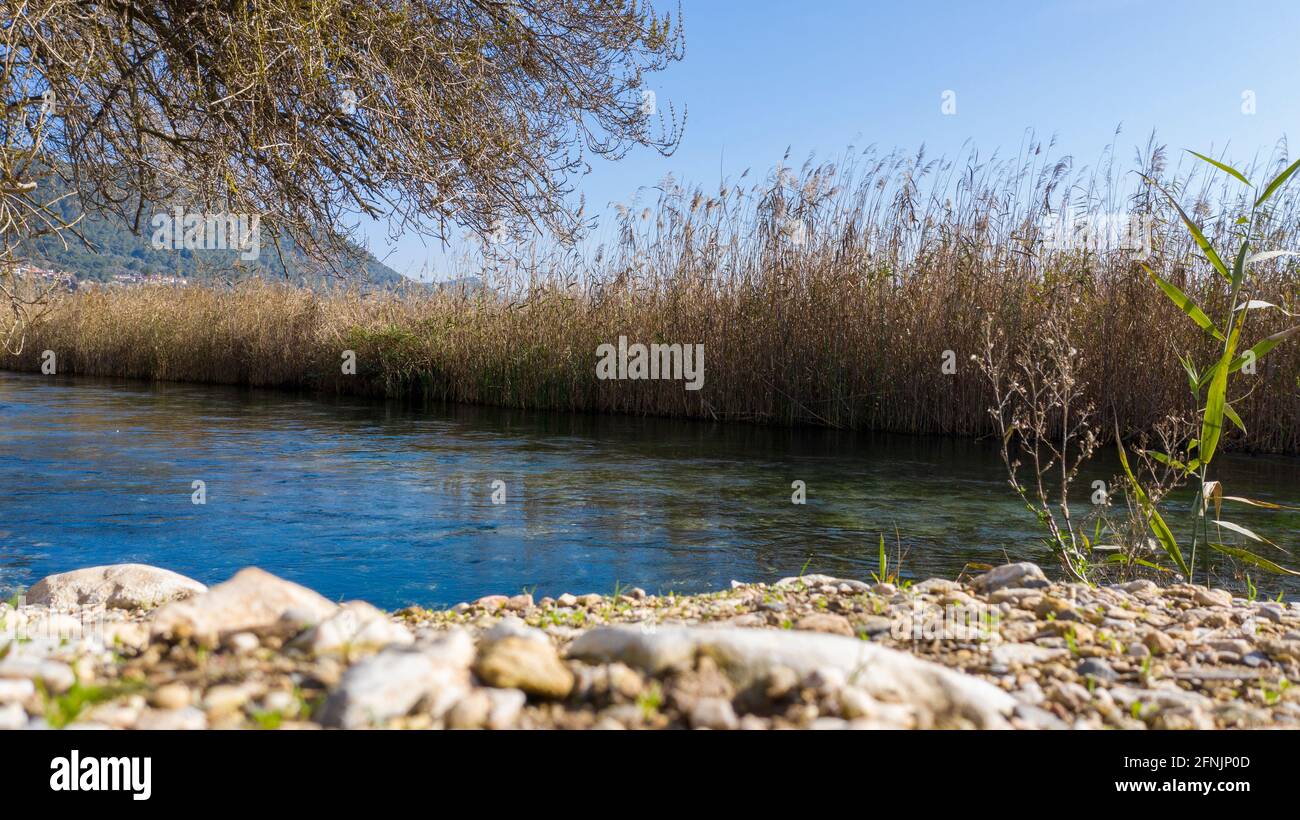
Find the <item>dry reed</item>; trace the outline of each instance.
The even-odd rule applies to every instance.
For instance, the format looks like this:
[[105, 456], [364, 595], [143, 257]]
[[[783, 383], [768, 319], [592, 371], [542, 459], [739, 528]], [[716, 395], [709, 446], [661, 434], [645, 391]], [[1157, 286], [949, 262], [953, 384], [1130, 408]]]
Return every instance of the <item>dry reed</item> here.
[[[231, 287], [95, 289], [64, 296], [29, 331], [24, 356], [0, 360], [0, 367], [35, 371], [46, 348], [58, 353], [59, 372], [329, 390], [532, 408], [613, 412], [976, 436], [990, 432], [988, 387], [970, 356], [981, 349], [985, 316], [1016, 346], [1031, 338], [1048, 312], [1065, 316], [1080, 352], [1080, 376], [1107, 429], [1112, 417], [1126, 430], [1146, 430], [1169, 413], [1193, 410], [1176, 354], [1192, 351], [1204, 362], [1212, 347], [1148, 279], [1129, 253], [1112, 248], [1048, 248], [1042, 220], [1049, 214], [1137, 213], [1154, 221], [1152, 265], [1215, 316], [1226, 294], [1168, 207], [1109, 151], [1092, 167], [1082, 167], [1030, 138], [1015, 158], [984, 160], [972, 152], [956, 161], [866, 150], [837, 164], [808, 162], [798, 173], [781, 166], [755, 185], [723, 183], [717, 190], [685, 189], [667, 178], [654, 191], [654, 202], [618, 207], [616, 238], [590, 251], [532, 246], [479, 256], [470, 264], [485, 286], [471, 289], [314, 292], [281, 284], [250, 281]], [[1300, 350], [1288, 343], [1261, 360], [1249, 394], [1231, 399], [1251, 432], [1233, 434], [1229, 447], [1300, 453]], [[621, 335], [633, 342], [702, 343], [705, 347], [705, 389], [692, 393], [674, 381], [602, 381], [595, 378], [596, 347]], [[1203, 225], [1213, 241], [1245, 207], [1237, 191], [1188, 162], [1169, 169], [1165, 151], [1150, 140], [1133, 163], [1134, 170], [1161, 181]], [[1300, 231], [1300, 198], [1293, 189], [1279, 195], [1263, 225], [1267, 249], [1295, 249]], [[1268, 262], [1257, 272], [1262, 297], [1296, 314], [1299, 268], [1287, 257]], [[1248, 343], [1287, 325], [1279, 311], [1256, 311], [1248, 328]], [[1257, 178], [1277, 170], [1286, 152], [1282, 144], [1272, 157], [1254, 164]], [[341, 373], [342, 351], [356, 351], [358, 374]], [[943, 373], [945, 350], [956, 354], [957, 373]]]

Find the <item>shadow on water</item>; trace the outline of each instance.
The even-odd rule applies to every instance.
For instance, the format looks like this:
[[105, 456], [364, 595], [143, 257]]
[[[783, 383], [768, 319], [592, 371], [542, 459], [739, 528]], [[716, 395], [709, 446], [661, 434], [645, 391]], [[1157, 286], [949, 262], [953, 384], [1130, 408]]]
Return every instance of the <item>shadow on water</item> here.
[[[1001, 562], [1004, 555], [1049, 563], [1032, 520], [1007, 487], [995, 449], [988, 442], [455, 406], [429, 408], [238, 388], [0, 374], [0, 590], [29, 584], [49, 573], [103, 563], [135, 561], [165, 566], [211, 584], [252, 563], [338, 599], [359, 597], [385, 607], [449, 604], [491, 593], [611, 591], [617, 582], [663, 591], [695, 592], [724, 587], [730, 579], [769, 580], [807, 570], [865, 578], [875, 568], [879, 533], [902, 535], [904, 577], [953, 576], [968, 562]], [[1225, 459], [1222, 478], [1233, 493], [1284, 503], [1300, 500], [1300, 461], [1280, 456]], [[1296, 544], [1300, 514], [1253, 512], [1235, 519], [1264, 528], [1280, 545]], [[1102, 457], [1080, 477], [1082, 508], [1093, 480], [1109, 480], [1119, 468], [1112, 457]], [[793, 481], [806, 482], [807, 504], [791, 504]], [[206, 483], [206, 504], [191, 503], [195, 480]], [[1255, 578], [1263, 592], [1277, 594], [1279, 580]], [[504, 482], [505, 504], [492, 503], [494, 481]]]

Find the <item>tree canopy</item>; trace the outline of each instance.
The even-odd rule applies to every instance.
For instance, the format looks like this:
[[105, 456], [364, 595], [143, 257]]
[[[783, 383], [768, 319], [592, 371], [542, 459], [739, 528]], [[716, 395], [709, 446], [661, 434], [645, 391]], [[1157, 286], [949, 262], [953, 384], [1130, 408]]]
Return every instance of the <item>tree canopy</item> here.
[[0, 226], [6, 255], [33, 234], [64, 231], [43, 196], [42, 175], [58, 174], [87, 211], [114, 213], [139, 231], [147, 227], [153, 205], [183, 203], [194, 210], [258, 214], [274, 236], [288, 234], [304, 249], [326, 257], [345, 248], [346, 224], [358, 214], [390, 219], [390, 228], [445, 239], [456, 225], [484, 235], [503, 230], [542, 230], [565, 239], [580, 231], [584, 216], [572, 188], [593, 154], [617, 159], [638, 144], [671, 153], [681, 135], [677, 112], [646, 104], [645, 77], [684, 55], [681, 20], [632, 0], [0, 0], [0, 90], [4, 95], [0, 132]]

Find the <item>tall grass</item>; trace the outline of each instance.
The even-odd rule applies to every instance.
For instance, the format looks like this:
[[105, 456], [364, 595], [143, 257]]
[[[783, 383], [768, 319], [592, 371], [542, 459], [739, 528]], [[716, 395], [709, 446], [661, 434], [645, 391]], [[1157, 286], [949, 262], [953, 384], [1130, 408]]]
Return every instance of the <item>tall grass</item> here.
[[[23, 357], [0, 359], [2, 367], [36, 371], [41, 350], [56, 350], [60, 372], [320, 389], [537, 408], [630, 413], [964, 435], [990, 432], [988, 388], [969, 356], [982, 348], [985, 316], [1016, 346], [1031, 337], [1047, 312], [1065, 313], [1080, 351], [1080, 377], [1103, 416], [1127, 430], [1142, 430], [1172, 411], [1192, 411], [1185, 380], [1169, 363], [1177, 355], [1212, 356], [1216, 342], [1181, 318], [1131, 254], [1114, 248], [1051, 248], [1045, 241], [1044, 216], [1129, 211], [1151, 217], [1157, 226], [1149, 265], [1216, 316], [1230, 295], [1199, 254], [1171, 206], [1140, 174], [1171, 191], [1212, 239], [1227, 235], [1227, 215], [1242, 212], [1241, 193], [1180, 158], [1173, 168], [1153, 140], [1127, 164], [1109, 149], [1091, 166], [1052, 155], [1052, 146], [1029, 138], [1015, 157], [982, 159], [974, 150], [954, 160], [866, 149], [837, 162], [778, 168], [762, 180], [725, 182], [715, 189], [685, 188], [670, 179], [619, 208], [606, 243], [590, 250], [528, 245], [474, 255], [459, 273], [482, 276], [483, 289], [312, 292], [280, 284], [247, 282], [227, 287], [99, 289], [63, 296], [29, 332]], [[1247, 395], [1233, 398], [1238, 413], [1252, 420], [1249, 437], [1230, 433], [1227, 447], [1300, 453], [1300, 351], [1288, 344], [1260, 361]], [[631, 342], [702, 343], [705, 347], [705, 388], [693, 393], [674, 381], [601, 381], [595, 378], [596, 347], [622, 335]], [[1297, 249], [1300, 200], [1288, 190], [1255, 227], [1264, 247]], [[1258, 296], [1296, 313], [1300, 267], [1287, 256], [1257, 267]], [[1263, 176], [1282, 167], [1287, 150], [1283, 146], [1247, 167]], [[1260, 335], [1282, 329], [1284, 317], [1271, 310], [1251, 319]], [[341, 373], [343, 350], [357, 352], [358, 374]], [[956, 354], [957, 373], [943, 373], [944, 351]]]

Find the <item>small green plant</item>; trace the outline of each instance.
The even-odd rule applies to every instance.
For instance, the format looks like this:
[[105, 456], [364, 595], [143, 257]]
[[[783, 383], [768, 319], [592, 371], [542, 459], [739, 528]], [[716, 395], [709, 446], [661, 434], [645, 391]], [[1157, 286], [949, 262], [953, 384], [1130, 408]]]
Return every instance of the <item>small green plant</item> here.
[[1274, 705], [1279, 702], [1284, 694], [1291, 687], [1288, 678], [1282, 677], [1275, 688], [1263, 683], [1262, 694], [1264, 700], [1267, 705]]
[[658, 681], [654, 681], [637, 696], [636, 703], [644, 718], [648, 720], [654, 717], [659, 711], [663, 704], [663, 694]]
[[[876, 572], [871, 573], [871, 578], [877, 583], [887, 583], [899, 586], [901, 568], [904, 555], [902, 547], [901, 536], [896, 525], [895, 529], [896, 543], [896, 554], [893, 571], [890, 570], [890, 564], [883, 532], [879, 534], [878, 551], [878, 567]], [[910, 586], [910, 580], [905, 586]]]
[[46, 721], [51, 728], [60, 729], [72, 724], [89, 708], [133, 692], [140, 688], [140, 684], [133, 682], [99, 685], [82, 683], [79, 679], [74, 679], [73, 685], [62, 694], [51, 694], [42, 681], [37, 682], [38, 691], [44, 703], [44, 714]]
[[282, 712], [271, 710], [259, 710], [252, 713], [251, 717], [260, 729], [269, 730], [274, 730], [279, 729], [284, 720], [284, 716]]

